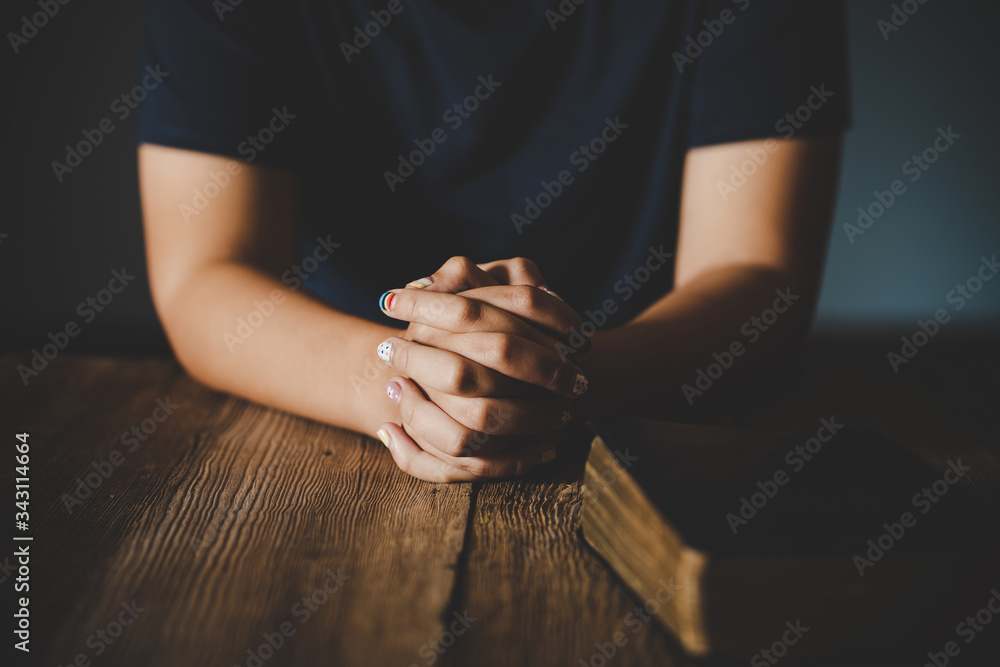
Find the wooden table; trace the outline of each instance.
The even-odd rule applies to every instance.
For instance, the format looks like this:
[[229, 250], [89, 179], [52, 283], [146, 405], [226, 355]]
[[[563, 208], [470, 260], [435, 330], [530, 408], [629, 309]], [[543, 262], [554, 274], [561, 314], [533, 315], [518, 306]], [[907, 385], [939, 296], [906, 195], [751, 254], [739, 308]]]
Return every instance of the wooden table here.
[[[9, 444], [20, 431], [30, 433], [30, 520], [32, 652], [3, 664], [169, 666], [380, 665], [685, 665], [691, 663], [656, 623], [627, 628], [625, 618], [637, 603], [578, 536], [582, 455], [528, 478], [492, 483], [433, 485], [401, 474], [379, 441], [213, 392], [193, 381], [172, 360], [60, 356], [25, 388], [13, 369], [27, 357], [6, 354], [0, 392], [0, 433]], [[928, 349], [897, 375], [885, 363], [886, 346], [836, 346], [813, 349], [804, 385], [766, 408], [723, 420], [735, 427], [789, 430], [808, 427], [830, 414], [847, 423], [875, 425], [938, 465], [958, 454], [975, 463], [970, 479], [983, 500], [1000, 505], [999, 453], [1000, 357], [995, 350]], [[0, 477], [4, 507], [13, 515], [13, 470]], [[628, 641], [606, 660], [599, 651], [621, 630]], [[0, 577], [12, 579], [8, 561]]]

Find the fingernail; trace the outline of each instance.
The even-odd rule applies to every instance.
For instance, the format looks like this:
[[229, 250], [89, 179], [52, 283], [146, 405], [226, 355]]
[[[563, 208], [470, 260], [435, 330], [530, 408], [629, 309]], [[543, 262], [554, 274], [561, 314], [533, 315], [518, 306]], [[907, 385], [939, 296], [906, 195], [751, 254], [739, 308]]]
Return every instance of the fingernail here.
[[587, 379], [581, 373], [576, 375], [575, 383], [573, 389], [573, 393], [576, 395], [580, 395], [586, 392], [589, 387], [589, 383]]
[[434, 282], [433, 276], [422, 278], [421, 279], [409, 282], [406, 286], [407, 288], [423, 289], [430, 285]]
[[397, 406], [401, 396], [401, 386], [397, 382], [391, 381], [385, 385], [386, 392], [388, 396], [393, 402]]
[[556, 458], [556, 453], [555, 449], [546, 449], [541, 453], [540, 460], [542, 464], [549, 462]]
[[392, 306], [396, 297], [395, 293], [391, 291], [386, 291], [379, 299], [379, 306], [382, 310], [387, 312], [391, 311]]
[[556, 293], [548, 288], [549, 287], [541, 286], [539, 289], [562, 301], [564, 301], [564, 299]]
[[393, 344], [387, 340], [378, 345], [377, 350], [377, 354], [380, 359], [388, 365], [392, 364]]
[[565, 424], [571, 420], [572, 416], [572, 412], [570, 408], [565, 408], [562, 413], [561, 418], [561, 422]]
[[383, 429], [379, 429], [376, 433], [377, 436], [386, 447], [391, 449], [390, 442], [391, 444], [391, 436], [387, 431]]

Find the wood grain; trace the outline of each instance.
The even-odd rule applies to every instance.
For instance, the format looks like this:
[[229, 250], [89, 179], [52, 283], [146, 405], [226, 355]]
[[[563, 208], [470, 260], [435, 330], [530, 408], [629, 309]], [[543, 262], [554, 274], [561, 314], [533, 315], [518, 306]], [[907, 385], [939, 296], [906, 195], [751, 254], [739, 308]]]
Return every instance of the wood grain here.
[[[36, 648], [46, 647], [45, 663], [63, 665], [82, 652], [101, 665], [247, 664], [247, 649], [256, 649], [286, 621], [296, 630], [266, 664], [313, 665], [319, 655], [342, 664], [411, 663], [427, 638], [441, 635], [441, 612], [450, 596], [468, 514], [470, 485], [432, 486], [402, 475], [377, 441], [210, 392], [181, 374], [173, 363], [61, 359], [28, 394], [5, 387], [5, 403], [18, 402], [18, 429], [31, 432], [36, 518], [34, 613], [40, 620]], [[148, 416], [158, 395], [168, 395], [181, 406], [70, 516], [58, 498], [72, 487], [72, 479], [116, 446], [119, 432]], [[86, 644], [89, 635], [117, 618], [122, 604], [134, 600], [144, 611], [100, 657]], [[340, 589], [306, 616], [301, 599], [322, 590], [328, 570], [348, 576]], [[4, 419], [4, 431], [13, 433], [9, 418]]]
[[[257, 665], [249, 656], [284, 626], [295, 630], [260, 665], [581, 665], [692, 665], [656, 623], [636, 623], [635, 600], [579, 539], [580, 483], [588, 435], [581, 435], [548, 470], [514, 481], [433, 486], [400, 473], [378, 441], [213, 392], [188, 378], [172, 360], [61, 356], [25, 388], [13, 369], [26, 357], [6, 354], [0, 363], [8, 372], [0, 382], [0, 432], [6, 440], [22, 430], [31, 433], [33, 649], [28, 662], [19, 655], [3, 664], [68, 665], [81, 653], [95, 665]], [[833, 414], [847, 422], [875, 426], [940, 466], [957, 455], [975, 463], [969, 484], [986, 500], [1000, 504], [999, 354], [929, 349], [898, 375], [887, 368], [882, 347], [832, 347], [812, 353], [803, 382], [766, 407], [720, 418], [748, 429], [796, 431]], [[124, 459], [87, 499], [68, 510], [62, 498], [117, 449]], [[133, 599], [143, 611], [99, 656], [89, 636], [116, 619]], [[122, 433], [150, 418], [158, 401], [170, 401], [179, 407], [132, 450], [121, 442]], [[13, 512], [11, 474], [0, 475], [0, 501], [4, 512]], [[626, 639], [609, 660], [601, 655], [618, 631]], [[327, 595], [323, 589], [329, 572], [342, 574], [341, 586]], [[315, 595], [317, 603], [307, 616], [301, 599]]]

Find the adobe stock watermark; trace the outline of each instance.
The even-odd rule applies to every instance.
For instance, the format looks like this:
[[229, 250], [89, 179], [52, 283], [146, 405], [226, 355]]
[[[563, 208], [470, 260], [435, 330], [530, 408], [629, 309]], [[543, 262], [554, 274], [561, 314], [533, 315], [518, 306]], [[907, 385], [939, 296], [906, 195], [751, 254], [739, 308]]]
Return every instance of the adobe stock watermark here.
[[[450, 648], [455, 645], [457, 638], [465, 634], [471, 626], [479, 618], [471, 616], [467, 609], [460, 613], [456, 611], [452, 613], [453, 620], [440, 634], [437, 638], [430, 639], [418, 649], [418, 656], [424, 658], [424, 665], [432, 665]], [[409, 667], [420, 667], [419, 663], [411, 663]]]
[[[397, 157], [397, 164], [394, 170], [385, 170], [383, 175], [390, 192], [395, 192], [396, 188], [404, 183], [436, 151], [438, 146], [449, 139], [449, 131], [439, 126], [434, 129], [427, 138], [413, 140], [415, 149], [404, 156], [401, 152]], [[503, 83], [494, 79], [492, 73], [485, 77], [481, 75], [477, 77], [478, 84], [470, 95], [452, 105], [442, 113], [442, 120], [452, 132], [457, 131], [480, 107], [482, 103], [488, 100]]]
[[[955, 634], [963, 638], [965, 645], [969, 644], [992, 623], [995, 615], [1000, 615], [1000, 591], [995, 587], [989, 591], [990, 596], [982, 608], [973, 615], [968, 616], [956, 625]], [[951, 658], [957, 657], [961, 652], [961, 646], [955, 641], [947, 641], [944, 646], [942, 651], [936, 652], [927, 652], [928, 661], [924, 663], [923, 667], [945, 667], [951, 662]]]
[[796, 645], [799, 641], [810, 629], [802, 625], [801, 620], [797, 619], [794, 623], [786, 620], [784, 633], [768, 648], [763, 649], [751, 657], [750, 663], [752, 667], [765, 667], [775, 664], [788, 653], [789, 647]]
[[[852, 559], [860, 577], [864, 577], [866, 569], [872, 567], [903, 538], [907, 530], [914, 527], [919, 517], [908, 510], [900, 515], [898, 522], [882, 523], [885, 532], [867, 541], [867, 550]], [[955, 461], [947, 460], [948, 469], [944, 472], [942, 477], [912, 496], [911, 503], [922, 515], [926, 515], [948, 492], [971, 468], [962, 464], [960, 457]]]
[[[131, 603], [125, 602], [120, 603], [122, 610], [104, 627], [97, 630], [86, 639], [85, 643], [87, 647], [91, 649], [93, 657], [99, 657], [131, 626], [146, 609], [138, 606], [137, 601], [134, 597]], [[91, 664], [90, 653], [82, 652], [75, 656], [73, 660], [67, 663], [65, 667], [85, 667]]]
[[[81, 131], [82, 138], [74, 145], [67, 144], [63, 163], [56, 160], [50, 163], [58, 183], [62, 183], [66, 175], [71, 173], [82, 164], [84, 158], [92, 154], [105, 138], [116, 129], [115, 120], [109, 115], [99, 121], [94, 129], [85, 129]], [[170, 73], [162, 70], [158, 63], [155, 67], [147, 66], [139, 84], [117, 97], [110, 103], [109, 110], [118, 121], [124, 121], [153, 90], [157, 88]]]
[[215, 11], [220, 22], [224, 21], [227, 14], [233, 11], [243, 3], [243, 0], [213, 0], [212, 6]]
[[0, 584], [5, 583], [9, 577], [16, 573], [18, 569], [10, 560], [10, 556], [6, 555], [0, 565]]
[[[67, 348], [71, 340], [82, 332], [81, 324], [74, 319], [69, 319], [62, 328], [47, 334], [49, 342], [42, 345], [40, 349], [32, 347], [29, 365], [18, 364], [16, 369], [24, 386], [28, 386], [31, 380], [36, 377]], [[89, 324], [108, 307], [117, 295], [123, 292], [135, 277], [129, 274], [124, 266], [119, 270], [111, 270], [111, 277], [106, 287], [101, 289], [92, 296], [87, 297], [77, 305], [75, 311], [82, 319], [84, 324]]]
[[611, 316], [618, 312], [620, 303], [627, 302], [652, 278], [653, 274], [668, 265], [668, 260], [673, 257], [673, 253], [666, 253], [662, 244], [657, 248], [648, 246], [648, 253], [643, 263], [630, 273], [626, 274], [613, 285], [614, 293], [621, 295], [621, 299], [607, 299], [603, 301], [600, 308], [594, 311], [587, 310], [582, 314], [580, 326], [570, 329], [567, 343], [558, 342], [555, 349], [563, 361], [568, 361], [570, 356], [577, 353], [585, 348], [589, 339], [602, 327], [606, 324]]
[[[679, 73], [683, 73], [686, 66], [691, 65], [704, 53], [705, 49], [710, 48], [717, 38], [721, 36], [727, 27], [733, 23], [738, 15], [733, 9], [727, 8], [722, 10], [717, 18], [704, 20], [702, 24], [705, 29], [692, 36], [687, 36], [686, 45], [683, 52], [675, 51], [672, 56], [675, 65]], [[752, 0], [730, 0], [742, 12], [749, 8]]]
[[[530, 225], [563, 193], [565, 188], [572, 184], [575, 178], [571, 170], [565, 169], [560, 171], [552, 181], [541, 181], [539, 191], [533, 196], [525, 197], [525, 207], [522, 213], [512, 213], [509, 218], [518, 234], [523, 233], [523, 227]], [[621, 121], [617, 114], [613, 120], [609, 117], [604, 118], [604, 126], [597, 135], [585, 144], [582, 144], [568, 156], [568, 161], [575, 169], [577, 173], [584, 173], [598, 157], [606, 151], [610, 144], [616, 141], [629, 126]]]
[[8, 32], [7, 38], [15, 55], [19, 53], [20, 49], [36, 36], [41, 29], [48, 25], [49, 21], [57, 16], [62, 6], [68, 5], [71, 0], [38, 0], [36, 5], [40, 10], [23, 16], [17, 32]]
[[[335, 574], [330, 568], [325, 572], [327, 579], [309, 595], [303, 597], [291, 607], [290, 614], [298, 620], [299, 626], [306, 624], [321, 607], [329, 602], [333, 595], [340, 591], [351, 575], [341, 573], [339, 566]], [[234, 667], [263, 667], [290, 638], [294, 636], [298, 628], [290, 620], [282, 622], [275, 631], [262, 633], [264, 641], [257, 646], [246, 649], [247, 657], [242, 666], [234, 663]]]
[[876, 26], [879, 30], [883, 38], [883, 42], [888, 42], [892, 34], [899, 31], [919, 10], [928, 0], [905, 0], [898, 4], [892, 4], [890, 13], [888, 19], [882, 18], [876, 21]]
[[[356, 25], [353, 31], [354, 39], [350, 43], [342, 41], [339, 45], [341, 51], [347, 63], [351, 63], [353, 57], [361, 54], [363, 50], [389, 26], [395, 16], [399, 15], [405, 7], [402, 0], [389, 0], [385, 8], [380, 10], [369, 10], [372, 20], [365, 23], [364, 26]], [[406, 0], [407, 4], [412, 0]]]
[[[739, 507], [736, 513], [730, 512], [725, 515], [725, 520], [734, 535], [751, 520], [775, 497], [781, 488], [789, 483], [791, 476], [785, 469], [780, 468], [762, 482], [758, 480], [756, 486], [758, 490], [739, 499]], [[844, 425], [837, 422], [835, 416], [821, 419], [815, 436], [809, 438], [802, 444], [796, 445], [786, 453], [784, 460], [791, 468], [793, 473], [798, 473], [820, 452], [825, 444], [831, 442]]]
[[[776, 139], [767, 139], [761, 148], [746, 148], [747, 159], [737, 165], [732, 165], [730, 175], [727, 181], [717, 181], [716, 187], [724, 202], [746, 184], [753, 175], [768, 162], [770, 156], [780, 149], [781, 145]], [[782, 139], [789, 140], [808, 123], [819, 110], [836, 94], [826, 89], [826, 84], [822, 84], [818, 87], [814, 85], [810, 87], [810, 94], [803, 103], [793, 111], [788, 113], [775, 123], [775, 131], [781, 133]]]
[[[942, 326], [951, 321], [952, 316], [946, 308], [938, 308], [930, 319], [917, 321], [917, 328], [910, 336], [904, 335], [900, 337], [901, 345], [898, 352], [894, 350], [887, 353], [887, 360], [894, 373], [899, 373], [901, 367], [909, 363], [940, 331]], [[993, 254], [991, 258], [983, 256], [979, 267], [969, 278], [958, 284], [945, 295], [946, 302], [953, 305], [953, 312], [961, 311], [982, 290], [986, 283], [992, 280], [1000, 271], [1000, 264], [997, 260], [997, 255]]]
[[[184, 221], [189, 224], [192, 218], [204, 211], [222, 192], [243, 169], [239, 162], [230, 160], [223, 169], [209, 171], [209, 181], [200, 188], [196, 187], [192, 189], [192, 198], [189, 203], [179, 203], [178, 208]], [[270, 118], [259, 130], [249, 135], [237, 146], [236, 151], [250, 165], [289, 125], [292, 120], [296, 119], [298, 115], [289, 112], [286, 105], [280, 109], [272, 107]]]
[[[234, 353], [238, 347], [248, 340], [274, 313], [279, 305], [285, 302], [287, 295], [283, 290], [273, 289], [267, 298], [253, 301], [253, 308], [245, 317], [237, 317], [234, 333], [224, 332], [222, 337], [230, 354]], [[326, 238], [316, 237], [316, 244], [311, 255], [307, 255], [301, 260], [301, 264], [294, 264], [282, 274], [281, 280], [291, 292], [297, 291], [303, 284], [319, 267], [321, 263], [327, 261], [341, 244], [332, 242], [330, 234]]]
[[[853, 245], [857, 236], [861, 236], [867, 231], [902, 197], [907, 193], [908, 189], [903, 180], [895, 178], [885, 191], [873, 191], [874, 200], [866, 206], [858, 207], [856, 224], [846, 223], [842, 226], [849, 242]], [[908, 177], [911, 183], [919, 180], [939, 159], [941, 155], [949, 151], [962, 136], [954, 131], [951, 125], [946, 129], [939, 127], [937, 131], [938, 135], [931, 144], [919, 154], [915, 154], [901, 166], [902, 173]]]
[[546, 10], [545, 17], [553, 33], [558, 28], [560, 24], [568, 20], [575, 12], [578, 7], [584, 4], [587, 0], [561, 0], [554, 10], [550, 9]]
[[[646, 599], [642, 605], [636, 605], [623, 618], [623, 624], [631, 632], [631, 636], [638, 635], [652, 620], [662, 607], [674, 599], [683, 586], [676, 583], [672, 576], [668, 580], [658, 579], [659, 586], [652, 597]], [[605, 667], [630, 640], [630, 635], [623, 630], [618, 630], [606, 641], [594, 643], [596, 651], [587, 657], [579, 659], [578, 663], [579, 667]]]
[[154, 402], [154, 407], [149, 416], [122, 432], [119, 439], [122, 449], [115, 448], [104, 458], [93, 461], [87, 469], [75, 478], [75, 486], [72, 493], [62, 493], [61, 500], [68, 515], [72, 515], [75, 509], [93, 496], [94, 492], [117, 471], [127, 458], [122, 448], [128, 453], [133, 453], [155, 433], [158, 429], [181, 405], [173, 403], [168, 396], [163, 399], [157, 398]]
[[775, 290], [776, 297], [771, 307], [763, 310], [759, 316], [753, 316], [742, 325], [739, 332], [748, 339], [746, 344], [740, 340], [735, 340], [721, 352], [713, 352], [712, 356], [715, 361], [702, 368], [696, 370], [694, 384], [683, 384], [681, 389], [689, 406], [693, 405], [695, 398], [703, 396], [725, 372], [731, 368], [739, 357], [746, 353], [748, 346], [757, 342], [778, 320], [779, 316], [787, 312], [801, 296], [792, 293], [791, 286], [783, 290], [779, 288]]

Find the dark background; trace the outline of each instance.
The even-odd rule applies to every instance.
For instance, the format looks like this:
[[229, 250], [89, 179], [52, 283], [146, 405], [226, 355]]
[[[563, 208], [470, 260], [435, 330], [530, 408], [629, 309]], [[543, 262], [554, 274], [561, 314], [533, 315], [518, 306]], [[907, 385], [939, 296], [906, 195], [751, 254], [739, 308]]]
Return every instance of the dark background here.
[[[917, 320], [930, 318], [939, 307], [951, 310], [946, 294], [975, 273], [982, 257], [1000, 253], [997, 104], [1000, 49], [996, 36], [1000, 7], [986, 0], [929, 0], [886, 41], [876, 23], [892, 14], [892, 2], [849, 1], [855, 122], [848, 137], [842, 190], [832, 235], [816, 332], [896, 338], [914, 332]], [[47, 333], [62, 330], [68, 320], [81, 322], [83, 333], [71, 341], [69, 351], [112, 350], [119, 352], [166, 351], [166, 344], [153, 310], [146, 281], [133, 139], [135, 111], [122, 121], [111, 111], [111, 102], [138, 83], [135, 59], [140, 37], [141, 3], [134, 0], [70, 1], [14, 55], [7, 33], [21, 30], [21, 17], [38, 11], [37, 2], [7, 2], [0, 18], [5, 122], [0, 165], [0, 298], [0, 335], [4, 348], [28, 350], [48, 342]], [[946, 325], [948, 337], [995, 337], [1000, 330], [1000, 279], [990, 283]], [[908, 191], [869, 229], [851, 244], [842, 228], [896, 178], [904, 180]], [[64, 160], [66, 144], [75, 144], [104, 117], [111, 117], [116, 129], [60, 183], [50, 163]], [[915, 184], [901, 173], [903, 163], [932, 144], [938, 129], [951, 126], [962, 138]], [[124, 267], [138, 278], [88, 325], [76, 312], [77, 305], [106, 286], [113, 270]]]

